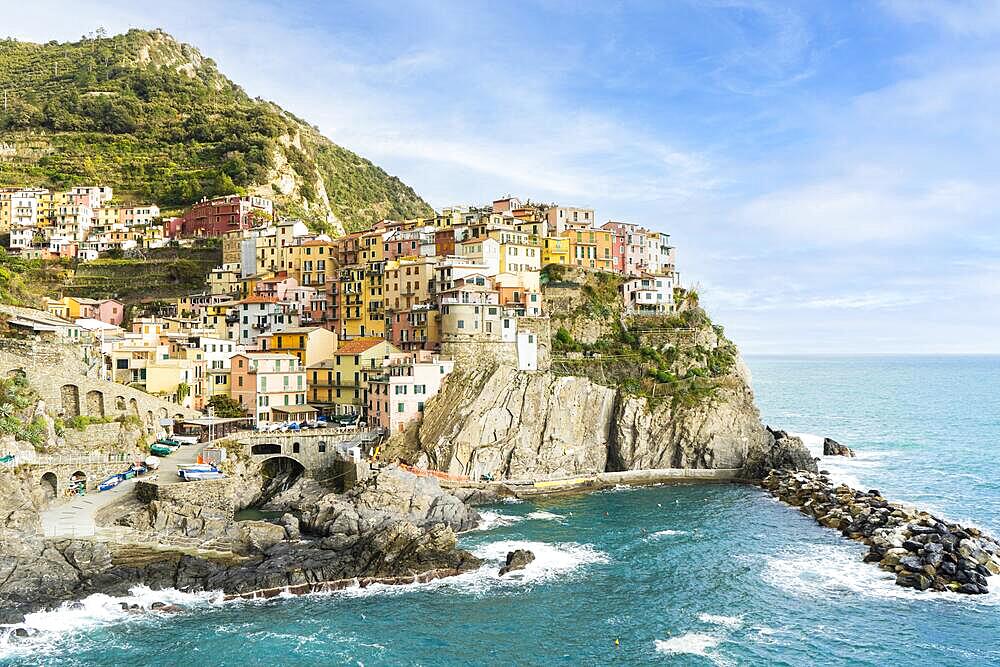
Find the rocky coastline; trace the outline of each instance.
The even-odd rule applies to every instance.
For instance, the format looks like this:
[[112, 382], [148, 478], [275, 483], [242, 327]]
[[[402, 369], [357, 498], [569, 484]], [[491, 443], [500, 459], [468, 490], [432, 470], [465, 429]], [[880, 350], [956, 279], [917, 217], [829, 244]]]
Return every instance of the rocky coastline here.
[[863, 560], [896, 575], [895, 584], [919, 590], [950, 591], [963, 594], [984, 594], [989, 592], [987, 579], [1000, 573], [1000, 542], [975, 528], [946, 521], [927, 512], [885, 499], [878, 490], [861, 491], [843, 484], [835, 485], [826, 473], [798, 470], [772, 470], [759, 484], [778, 499], [812, 517], [821, 525], [839, 531], [847, 538], [865, 544], [869, 549]]
[[[279, 523], [209, 519], [200, 507], [173, 506], [158, 501], [142, 507], [127, 519], [152, 528], [163, 543], [122, 542], [78, 539], [43, 539], [30, 530], [5, 532], [0, 563], [0, 623], [19, 623], [26, 613], [51, 608], [98, 593], [122, 597], [139, 584], [155, 589], [173, 588], [184, 592], [221, 591], [227, 598], [270, 597], [284, 592], [303, 593], [377, 584], [410, 584], [459, 574], [481, 567], [481, 560], [457, 546], [457, 532], [474, 527], [481, 519], [475, 510], [438, 486], [436, 480], [418, 477], [393, 466], [345, 493], [335, 493], [314, 484], [291, 504], [297, 514], [287, 513]], [[192, 541], [211, 543], [211, 550], [183, 545]]]

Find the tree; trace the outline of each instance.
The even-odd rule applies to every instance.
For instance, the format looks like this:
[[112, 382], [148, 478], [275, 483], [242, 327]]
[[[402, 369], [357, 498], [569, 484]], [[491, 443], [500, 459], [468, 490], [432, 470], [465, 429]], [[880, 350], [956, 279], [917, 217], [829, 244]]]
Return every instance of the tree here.
[[246, 411], [239, 402], [227, 395], [215, 395], [207, 403], [208, 406], [214, 409], [215, 416], [225, 418], [240, 418], [246, 416]]

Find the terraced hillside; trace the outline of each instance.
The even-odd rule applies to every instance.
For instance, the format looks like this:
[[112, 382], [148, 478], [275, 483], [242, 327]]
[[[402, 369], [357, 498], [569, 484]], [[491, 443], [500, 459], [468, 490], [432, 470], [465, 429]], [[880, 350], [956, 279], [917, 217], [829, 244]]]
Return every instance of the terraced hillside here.
[[354, 229], [382, 218], [409, 218], [430, 213], [430, 207], [408, 186], [369, 161], [325, 138], [318, 130], [271, 102], [252, 98], [220, 72], [212, 60], [161, 31], [132, 30], [123, 35], [90, 38], [71, 43], [32, 44], [7, 39], [0, 42], [0, 89], [8, 92], [7, 110], [0, 109], [0, 185], [39, 185], [59, 188], [96, 183], [112, 185], [120, 194], [115, 198], [154, 201], [166, 208], [186, 206], [202, 197], [244, 191], [274, 198], [287, 214], [301, 216], [317, 227]]

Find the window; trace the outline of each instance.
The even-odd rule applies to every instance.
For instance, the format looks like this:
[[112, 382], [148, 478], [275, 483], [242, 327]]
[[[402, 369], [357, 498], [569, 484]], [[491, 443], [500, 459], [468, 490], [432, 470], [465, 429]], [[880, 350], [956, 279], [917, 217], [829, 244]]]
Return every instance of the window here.
[[417, 408], [419, 412], [423, 412], [424, 410], [424, 402], [418, 402]]
[[414, 385], [414, 394], [425, 394], [426, 392], [426, 385]]
[[459, 329], [464, 329], [465, 327], [464, 320], [458, 320], [457, 327]]
[[401, 402], [397, 404], [397, 413], [401, 413], [405, 411], [405, 407], [404, 403]]

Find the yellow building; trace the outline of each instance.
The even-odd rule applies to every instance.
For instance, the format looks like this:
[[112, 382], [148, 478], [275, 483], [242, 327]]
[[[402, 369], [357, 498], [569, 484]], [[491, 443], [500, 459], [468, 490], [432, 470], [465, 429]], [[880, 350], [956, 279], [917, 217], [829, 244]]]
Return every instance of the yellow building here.
[[383, 234], [379, 231], [370, 231], [363, 234], [359, 240], [359, 262], [365, 266], [365, 274], [362, 286], [362, 304], [363, 312], [366, 318], [363, 335], [381, 338], [385, 338], [385, 270]]
[[213, 269], [208, 278], [208, 284], [210, 293], [219, 295], [240, 294], [241, 290], [240, 264], [224, 264]]
[[[332, 364], [328, 360], [309, 368], [307, 374], [310, 380], [315, 377], [315, 392], [321, 392], [321, 402], [329, 402], [333, 404], [338, 414], [362, 412], [367, 403], [367, 383], [364, 376], [365, 371], [380, 368], [388, 355], [401, 352], [398, 348], [381, 338], [367, 337], [344, 342], [335, 353]], [[330, 389], [331, 401], [326, 400], [326, 389]], [[326, 384], [332, 370], [332, 384]]]
[[281, 352], [295, 355], [303, 366], [309, 366], [333, 356], [337, 348], [337, 337], [335, 333], [320, 327], [295, 327], [258, 337], [262, 351]]
[[364, 297], [365, 269], [363, 265], [354, 265], [340, 269], [338, 285], [340, 292], [339, 322], [341, 337], [347, 339], [360, 337], [365, 335], [367, 328], [367, 315], [364, 311]]
[[613, 270], [613, 248], [614, 236], [612, 231], [591, 228], [583, 229], [577, 229], [565, 230], [563, 237], [568, 238], [570, 243], [570, 264], [586, 268], [609, 271]]
[[290, 246], [286, 251], [290, 258], [289, 262], [291, 266], [287, 269], [289, 277], [293, 277], [298, 281], [299, 285], [315, 287], [322, 290], [334, 270], [333, 261], [333, 243], [329, 241], [312, 240], [299, 245]]
[[542, 237], [541, 262], [542, 266], [546, 266], [552, 264], [566, 265], [570, 264], [570, 244], [568, 238], [560, 237]]

